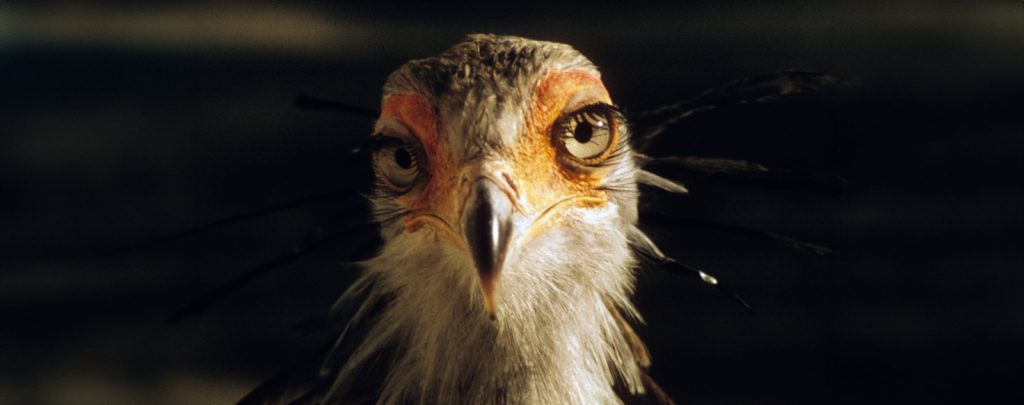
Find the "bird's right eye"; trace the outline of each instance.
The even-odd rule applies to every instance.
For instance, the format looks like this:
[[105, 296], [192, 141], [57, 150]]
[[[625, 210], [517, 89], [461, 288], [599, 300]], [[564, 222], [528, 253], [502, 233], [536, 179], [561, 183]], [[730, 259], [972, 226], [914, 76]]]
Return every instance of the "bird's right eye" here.
[[409, 190], [419, 177], [420, 169], [416, 148], [408, 142], [400, 138], [388, 136], [379, 136], [375, 144], [373, 156], [377, 171], [385, 182], [397, 191], [402, 192]]

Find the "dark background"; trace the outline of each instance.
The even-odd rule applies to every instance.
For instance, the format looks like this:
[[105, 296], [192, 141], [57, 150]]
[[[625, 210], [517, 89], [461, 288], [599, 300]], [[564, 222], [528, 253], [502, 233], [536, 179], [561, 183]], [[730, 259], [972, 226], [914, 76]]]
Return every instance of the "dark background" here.
[[655, 269], [643, 270], [636, 299], [649, 324], [640, 330], [654, 353], [654, 376], [682, 404], [1020, 403], [1024, 333], [1021, 314], [1022, 153], [1024, 149], [1024, 6], [1020, 1], [787, 2], [530, 5], [327, 4], [238, 2], [145, 4], [0, 2], [0, 404], [229, 404], [327, 335], [292, 332], [290, 323], [323, 312], [353, 276], [327, 251], [270, 273], [200, 317], [169, 324], [165, 318], [197, 295], [287, 250], [339, 210], [330, 204], [315, 204], [155, 247], [116, 255], [106, 252], [228, 216], [334, 189], [346, 179], [344, 157], [369, 131], [371, 123], [357, 117], [299, 111], [291, 103], [296, 94], [311, 94], [374, 108], [385, 76], [407, 59], [434, 55], [470, 32], [505, 33], [570, 43], [600, 66], [613, 97], [628, 113], [675, 102], [732, 79], [787, 69], [820, 71], [858, 80], [861, 86], [790, 97], [773, 104], [745, 104], [701, 114], [672, 127], [653, 153], [745, 158], [776, 168], [834, 172], [849, 180], [849, 192], [838, 196], [753, 189], [705, 182], [691, 183], [692, 196], [662, 198], [683, 215], [767, 229], [832, 247], [835, 254], [821, 258], [769, 242], [721, 233], [651, 228], [658, 241], [677, 258], [717, 275], [754, 304], [754, 316], [709, 288]]

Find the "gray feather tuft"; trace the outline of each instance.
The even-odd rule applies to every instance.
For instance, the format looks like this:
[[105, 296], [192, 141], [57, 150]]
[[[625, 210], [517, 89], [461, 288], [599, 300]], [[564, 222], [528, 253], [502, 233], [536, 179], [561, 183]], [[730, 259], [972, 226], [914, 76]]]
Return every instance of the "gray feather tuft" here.
[[638, 170], [637, 183], [649, 185], [669, 192], [680, 194], [688, 194], [689, 190], [683, 185], [644, 170]]

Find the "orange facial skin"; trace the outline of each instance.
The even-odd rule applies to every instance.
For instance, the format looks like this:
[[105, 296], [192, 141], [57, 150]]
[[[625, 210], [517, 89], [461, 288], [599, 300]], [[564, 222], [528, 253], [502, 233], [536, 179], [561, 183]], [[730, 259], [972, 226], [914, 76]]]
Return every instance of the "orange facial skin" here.
[[438, 235], [444, 237], [459, 246], [465, 248], [465, 240], [459, 236], [451, 219], [457, 217], [457, 208], [453, 205], [452, 191], [458, 188], [458, 164], [440, 137], [440, 123], [433, 107], [423, 96], [413, 93], [402, 93], [389, 96], [384, 102], [377, 130], [381, 132], [380, 123], [385, 117], [397, 121], [409, 129], [423, 149], [420, 157], [421, 182], [406, 193], [399, 196], [399, 201], [412, 212], [403, 219], [407, 232], [416, 232], [426, 223], [430, 223], [439, 231]]
[[587, 90], [593, 98], [581, 100], [577, 108], [590, 104], [601, 103], [610, 104], [611, 100], [601, 81], [591, 71], [581, 70], [558, 71], [548, 75], [537, 87], [526, 118], [528, 135], [520, 137], [521, 145], [515, 149], [514, 161], [520, 175], [528, 174], [530, 178], [524, 178], [524, 182], [528, 183], [535, 192], [528, 196], [533, 207], [545, 207], [562, 198], [572, 195], [590, 197], [603, 201], [606, 197], [604, 193], [593, 189], [602, 181], [607, 170], [594, 170], [582, 171], [576, 168], [567, 167], [561, 163], [558, 154], [562, 152], [557, 140], [552, 139], [552, 127], [577, 94]]
[[[608, 169], [581, 170], [563, 163], [558, 154], [565, 153], [551, 135], [553, 126], [567, 107], [577, 108], [594, 103], [610, 103], [610, 98], [599, 78], [591, 71], [578, 69], [553, 72], [543, 79], [534, 90], [526, 112], [525, 134], [521, 134], [508, 154], [497, 157], [498, 162], [488, 162], [493, 167], [499, 167], [513, 179], [506, 191], [516, 208], [535, 222], [528, 233], [535, 234], [555, 224], [549, 222], [554, 213], [570, 206], [593, 208], [604, 206], [608, 200], [607, 193], [597, 188]], [[419, 184], [398, 198], [412, 213], [405, 218], [406, 231], [414, 232], [427, 222], [438, 230], [438, 235], [464, 247], [466, 243], [457, 230], [466, 191], [463, 184], [466, 180], [462, 166], [471, 162], [458, 162], [440, 136], [442, 126], [433, 107], [423, 96], [412, 93], [399, 93], [387, 97], [383, 104], [381, 119], [392, 119], [406, 126], [422, 145], [423, 155], [420, 163], [424, 176]], [[576, 96], [584, 91], [588, 98], [581, 99]]]

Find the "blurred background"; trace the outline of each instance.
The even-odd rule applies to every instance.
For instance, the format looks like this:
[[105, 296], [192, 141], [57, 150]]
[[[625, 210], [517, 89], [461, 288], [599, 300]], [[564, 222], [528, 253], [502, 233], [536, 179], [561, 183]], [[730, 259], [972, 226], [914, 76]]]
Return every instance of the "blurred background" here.
[[753, 316], [714, 290], [653, 268], [641, 272], [637, 302], [648, 323], [639, 330], [654, 352], [653, 376], [682, 404], [737, 404], [1022, 403], [1018, 382], [1024, 371], [1022, 215], [1024, 136], [1024, 7], [1020, 1], [776, 1], [537, 4], [526, 6], [484, 3], [441, 6], [425, 2], [149, 2], [145, 3], [5, 1], [0, 2], [0, 404], [230, 404], [331, 334], [297, 332], [292, 323], [324, 312], [353, 275], [328, 248], [268, 273], [203, 314], [173, 324], [166, 319], [189, 300], [289, 250], [340, 210], [332, 204], [312, 204], [143, 249], [110, 252], [229, 216], [337, 189], [349, 174], [344, 159], [372, 128], [365, 118], [297, 110], [292, 101], [300, 93], [376, 108], [385, 77], [408, 59], [433, 56], [472, 31], [511, 34], [572, 44], [601, 67], [607, 87], [627, 114], [682, 100], [727, 81], [787, 69], [816, 70], [859, 81], [859, 87], [796, 95], [771, 104], [744, 104], [704, 113], [678, 123], [655, 146], [655, 153], [751, 159], [773, 168], [838, 173], [850, 182], [840, 195], [758, 189], [710, 182], [688, 183], [692, 195], [660, 199], [682, 215], [775, 231], [835, 249], [822, 258], [771, 242], [723, 233], [650, 228], [657, 241], [681, 260], [718, 276], [754, 305]]

